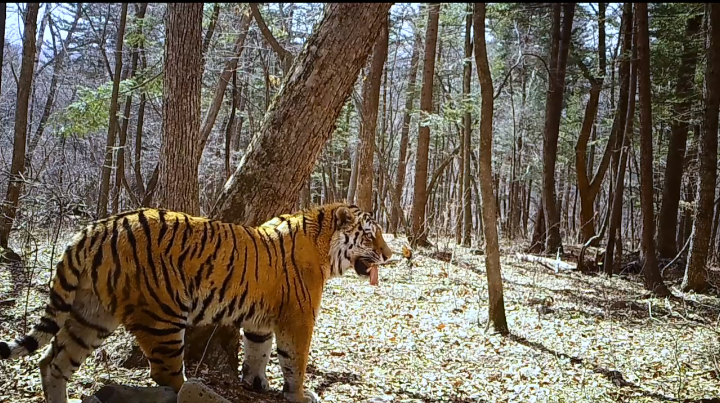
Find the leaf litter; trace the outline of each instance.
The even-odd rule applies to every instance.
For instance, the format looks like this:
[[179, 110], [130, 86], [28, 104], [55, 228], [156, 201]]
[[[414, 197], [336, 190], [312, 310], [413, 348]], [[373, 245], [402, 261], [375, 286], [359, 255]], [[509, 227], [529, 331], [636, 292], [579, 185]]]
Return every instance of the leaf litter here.
[[[519, 261], [504, 249], [502, 264], [505, 308], [512, 335], [503, 337], [487, 329], [487, 287], [483, 256], [477, 256], [470, 250], [450, 243], [450, 259], [436, 260], [437, 249], [414, 250], [411, 266], [404, 258], [398, 264], [380, 267], [380, 286], [373, 286], [353, 273], [327, 283], [313, 338], [305, 385], [318, 393], [322, 402], [618, 402], [691, 401], [720, 396], [720, 348], [718, 320], [720, 301], [716, 297], [682, 293], [674, 286], [672, 292], [685, 298], [682, 302], [646, 297], [641, 282], [616, 277], [590, 276], [572, 272], [556, 273], [540, 265]], [[131, 336], [120, 327], [82, 366], [67, 387], [71, 398], [88, 396], [108, 382], [155, 387], [147, 368], [128, 369], [120, 366], [132, 347]], [[22, 331], [26, 303], [28, 329], [39, 318], [47, 297], [49, 252], [42, 250], [30, 284], [16, 285], [17, 279], [6, 266], [0, 266], [0, 339], [9, 341]], [[0, 402], [43, 402], [38, 367], [41, 353], [13, 361], [0, 361]], [[282, 390], [282, 374], [274, 353], [268, 366], [269, 385], [276, 391]], [[386, 235], [386, 240], [399, 257], [407, 240]]]

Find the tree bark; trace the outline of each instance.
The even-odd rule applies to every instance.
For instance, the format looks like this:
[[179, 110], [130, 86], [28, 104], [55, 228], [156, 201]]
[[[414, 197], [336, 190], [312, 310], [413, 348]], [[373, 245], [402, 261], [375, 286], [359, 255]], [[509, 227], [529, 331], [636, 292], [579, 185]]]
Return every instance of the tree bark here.
[[[425, 217], [426, 204], [428, 195], [426, 186], [427, 182], [430, 135], [430, 127], [421, 125], [419, 129], [416, 157], [412, 217], [412, 239], [411, 243], [413, 247], [427, 245], [427, 239]], [[428, 16], [426, 32], [425, 55], [423, 77], [420, 104], [422, 113], [427, 114], [432, 113], [433, 103], [433, 80], [434, 76], [440, 7], [440, 3], [430, 3], [427, 8]]]
[[2, 219], [0, 223], [0, 250], [7, 249], [10, 234], [19, 204], [19, 198], [23, 183], [22, 174], [25, 170], [26, 150], [26, 140], [27, 134], [29, 101], [32, 85], [34, 72], [33, 72], [36, 44], [37, 19], [40, 3], [27, 3], [24, 18], [23, 44], [20, 74], [18, 81], [15, 113], [13, 154], [5, 202], [2, 211]]
[[702, 16], [695, 16], [687, 20], [684, 37], [688, 39], [683, 45], [682, 61], [678, 73], [678, 78], [675, 90], [675, 95], [678, 100], [673, 107], [673, 114], [674, 118], [671, 124], [671, 135], [669, 141], [665, 172], [665, 181], [662, 192], [662, 201], [658, 221], [657, 246], [660, 258], [672, 259], [677, 254], [676, 239], [677, 220], [684, 164], [683, 160], [686, 149], [688, 130], [688, 118], [694, 98], [693, 84], [699, 50], [694, 38], [699, 33], [702, 22]]
[[407, 152], [409, 140], [409, 134], [411, 119], [411, 113], [414, 102], [416, 89], [417, 73], [419, 64], [420, 48], [422, 44], [422, 39], [419, 32], [415, 32], [415, 39], [413, 47], [408, 75], [408, 83], [404, 115], [399, 148], [398, 166], [396, 174], [393, 203], [393, 207], [390, 219], [390, 232], [397, 235], [399, 220], [402, 215], [402, 207], [401, 202], [405, 181], [407, 162]]
[[493, 113], [494, 105], [492, 80], [488, 63], [485, 39], [485, 18], [486, 10], [485, 3], [475, 3], [475, 9], [473, 14], [474, 22], [475, 57], [481, 89], [481, 116], [479, 162], [480, 167], [479, 174], [482, 202], [483, 221], [486, 243], [485, 263], [488, 281], [489, 301], [489, 319], [498, 333], [505, 335], [509, 333], [505, 312], [504, 305], [496, 215], [492, 182], [492, 167]]
[[319, 154], [332, 133], [338, 116], [380, 32], [392, 3], [354, 4], [333, 4], [328, 5], [324, 19], [310, 37], [287, 79], [267, 113], [261, 128], [252, 141], [245, 156], [225, 187], [210, 215], [226, 221], [258, 224], [292, 207]]
[[190, 3], [180, 4], [170, 3], [168, 7], [168, 13], [166, 25], [166, 47], [163, 107], [163, 134], [160, 152], [159, 181], [157, 193], [157, 204], [165, 208], [200, 215], [199, 196], [198, 169], [204, 143], [200, 127], [200, 98], [202, 71], [202, 25], [203, 3]]
[[720, 109], [720, 80], [718, 76], [720, 72], [720, 6], [715, 3], [710, 3], [705, 5], [708, 17], [707, 60], [705, 75], [704, 97], [705, 101], [704, 126], [699, 139], [699, 154], [700, 165], [698, 174], [699, 178], [697, 205], [686, 270], [682, 285], [683, 292], [691, 291], [704, 292], [709, 288], [707, 264], [711, 239], [714, 201], [715, 197], [717, 173], [718, 123], [718, 113]]
[[640, 110], [640, 161], [641, 203], [643, 227], [641, 253], [644, 266], [645, 287], [655, 294], [661, 297], [669, 296], [670, 292], [663, 282], [659, 270], [657, 262], [654, 239], [653, 173], [652, 168], [653, 155], [652, 144], [652, 121], [649, 42], [647, 3], [635, 3], [635, 10], [637, 27], [638, 67], [638, 79]]
[[[546, 252], [554, 254], [561, 246], [562, 242], [559, 229], [559, 221], [555, 183], [555, 170], [557, 155], [559, 128], [563, 104], [567, 60], [571, 41], [571, 33], [575, 8], [575, 3], [554, 3], [553, 15], [552, 43], [549, 84], [546, 106], [546, 113], [543, 143], [543, 188], [542, 192], [547, 235], [545, 248]], [[561, 7], [563, 11], [563, 17], [561, 22]]]
[[362, 130], [360, 135], [357, 198], [357, 206], [366, 211], [373, 211], [373, 174], [375, 143], [375, 138], [377, 126], [380, 89], [383, 69], [388, 53], [389, 29], [387, 18], [381, 28], [381, 32], [375, 44], [369, 74], [364, 78], [363, 85]]
[[97, 219], [106, 217], [109, 198], [110, 178], [113, 165], [113, 154], [118, 124], [117, 116], [119, 87], [122, 68], [122, 52], [127, 13], [128, 3], [122, 3], [121, 19], [117, 38], [115, 58], [115, 68], [113, 80], [113, 85], [109, 115], [109, 124], [106, 145], [104, 162], [100, 173], [101, 179], [99, 191], [97, 210]]
[[[631, 137], [634, 129], [635, 101], [637, 82], [637, 46], [633, 46], [633, 3], [625, 2], [623, 12], [623, 23], [621, 28], [623, 33], [622, 48], [623, 59], [619, 68], [620, 90], [617, 115], [618, 127], [622, 140], [620, 154], [618, 158], [618, 166], [613, 197], [612, 206], [604, 264], [604, 270], [607, 275], [612, 275], [619, 266], [620, 260], [615, 261], [615, 256], [622, 257], [622, 243], [615, 241], [621, 237], [620, 231], [622, 222], [622, 211], [625, 175]], [[627, 54], [632, 48], [632, 58]], [[629, 65], [633, 59], [632, 69]]]
[[[4, 38], [5, 36], [6, 12], [7, 3], [3, 3], [3, 8], [0, 12], [0, 18], [2, 19], [0, 22], [0, 32], [2, 32]], [[0, 44], [0, 66], [4, 65], [3, 64], [4, 56], [5, 41], [3, 40]], [[0, 74], [0, 91], [2, 88], [2, 74]], [[2, 221], [0, 221], [0, 229], [2, 226]]]
[[[471, 199], [472, 193], [470, 177], [471, 173], [470, 168], [470, 155], [472, 144], [472, 116], [468, 109], [464, 114], [463, 129], [462, 172], [462, 211], [463, 222], [462, 245], [466, 247], [471, 247], [472, 223], [472, 216]], [[471, 60], [473, 49], [473, 44], [471, 40], [471, 35], [473, 15], [471, 2], [467, 4], [468, 12], [466, 18], [465, 49], [465, 58], [463, 76], [463, 96], [469, 97], [471, 86], [471, 80], [472, 64]]]
[[[591, 240], [595, 234], [595, 210], [594, 205], [610, 161], [611, 154], [618, 131], [612, 130], [597, 172], [590, 180], [588, 173], [594, 170], [592, 162], [594, 151], [591, 151], [589, 163], [586, 155], [587, 145], [591, 132], [595, 134], [594, 125], [597, 115], [600, 96], [604, 80], [606, 63], [605, 54], [605, 3], [599, 3], [600, 14], [598, 15], [599, 35], [599, 50], [598, 54], [600, 77], [593, 77], [588, 68], [583, 64], [582, 60], [578, 60], [578, 64], [587, 80], [591, 83], [590, 97], [586, 109], [579, 138], [576, 147], [576, 169], [581, 208], [580, 212], [581, 218], [581, 240], [583, 244]], [[598, 244], [599, 236], [594, 243]]]

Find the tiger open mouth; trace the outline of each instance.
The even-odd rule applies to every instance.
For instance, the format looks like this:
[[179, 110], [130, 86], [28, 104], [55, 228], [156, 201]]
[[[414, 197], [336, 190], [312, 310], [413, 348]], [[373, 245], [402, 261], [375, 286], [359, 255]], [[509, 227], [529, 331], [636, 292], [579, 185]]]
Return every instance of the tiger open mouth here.
[[360, 276], [366, 277], [369, 276], [371, 285], [377, 285], [379, 280], [378, 269], [378, 265], [374, 263], [359, 258], [355, 260], [354, 267], [356, 273]]

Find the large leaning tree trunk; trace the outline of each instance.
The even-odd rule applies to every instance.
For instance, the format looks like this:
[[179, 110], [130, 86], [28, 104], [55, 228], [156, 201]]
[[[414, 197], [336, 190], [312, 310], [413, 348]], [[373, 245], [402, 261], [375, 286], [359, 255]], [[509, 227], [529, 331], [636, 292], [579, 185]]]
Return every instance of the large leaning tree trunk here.
[[387, 20], [375, 44], [368, 76], [364, 79], [363, 88], [362, 123], [362, 127], [358, 152], [360, 153], [358, 170], [357, 187], [357, 206], [366, 211], [373, 211], [373, 182], [375, 142], [381, 81], [383, 70], [388, 53], [389, 31]]
[[[547, 233], [545, 252], [554, 254], [561, 246], [560, 225], [555, 186], [555, 171], [557, 156], [559, 129], [563, 104], [567, 60], [571, 41], [571, 33], [575, 8], [575, 3], [555, 3], [553, 7], [553, 22], [549, 85], [546, 103], [546, 112], [543, 142], [543, 187], [542, 191], [543, 203]], [[560, 16], [562, 8], [562, 23]]]
[[416, 30], [408, 76], [408, 86], [406, 96], [405, 109], [403, 115], [403, 123], [401, 133], [399, 151], [398, 166], [396, 174], [393, 202], [393, 208], [391, 213], [389, 229], [393, 234], [397, 234], [399, 221], [402, 215], [402, 207], [401, 202], [405, 181], [407, 162], [407, 152], [409, 141], [409, 134], [411, 119], [411, 113], [414, 103], [416, 88], [417, 74], [419, 63], [420, 48], [422, 44], [422, 40], [419, 30]]
[[699, 32], [702, 24], [702, 15], [697, 15], [687, 19], [684, 37], [688, 40], [684, 43], [675, 91], [675, 95], [678, 100], [673, 106], [673, 120], [671, 124], [671, 134], [668, 149], [662, 194], [662, 201], [658, 219], [658, 225], [657, 242], [658, 254], [661, 258], [672, 259], [677, 253], [676, 235], [678, 211], [680, 196], [689, 123], [688, 120], [694, 98], [693, 83], [696, 69], [699, 47], [695, 38]]
[[357, 3], [340, 4], [332, 3], [327, 6], [325, 16], [293, 64], [293, 68], [268, 109], [259, 132], [254, 136], [238, 167], [226, 184], [211, 213], [212, 217], [231, 222], [240, 222], [251, 225], [261, 223], [277, 214], [291, 210], [323, 147], [332, 134], [338, 117], [345, 101], [350, 94], [357, 77], [386, 21], [392, 3], [361, 4]]
[[[426, 204], [428, 193], [427, 184], [430, 135], [430, 126], [421, 124], [419, 130], [416, 156], [412, 214], [412, 246], [428, 246], [425, 219]], [[421, 112], [429, 115], [432, 111], [433, 85], [440, 7], [440, 3], [430, 3], [427, 8], [428, 16], [426, 32], [425, 55], [423, 77], [420, 104]]]
[[[622, 243], [616, 241], [620, 236], [619, 232], [621, 228], [625, 174], [631, 138], [634, 127], [635, 103], [637, 80], [637, 46], [633, 46], [633, 5], [629, 2], [625, 2], [623, 10], [623, 22], [621, 28], [623, 37], [622, 42], [622, 60], [619, 70], [620, 90], [616, 119], [618, 132], [615, 136], [620, 138], [620, 151], [617, 157], [618, 165], [615, 183], [616, 184], [613, 196], [604, 264], [605, 274], [612, 275], [619, 267], [620, 259], [622, 255]], [[632, 48], [632, 58], [629, 53]], [[630, 64], [632, 59], [632, 69]]]
[[700, 163], [699, 172], [698, 201], [686, 271], [683, 281], [682, 287], [685, 292], [690, 291], [703, 292], [709, 288], [707, 273], [707, 263], [709, 255], [711, 239], [714, 201], [716, 192], [718, 133], [718, 114], [720, 107], [720, 31], [720, 6], [715, 3], [706, 4], [708, 19], [708, 34], [707, 56], [704, 91], [705, 106], [704, 117], [704, 128], [701, 132], [699, 144]]
[[485, 37], [485, 23], [486, 7], [485, 3], [475, 3], [475, 9], [473, 14], [475, 50], [475, 57], [481, 89], [481, 116], [479, 162], [479, 176], [481, 192], [483, 221], [486, 244], [485, 262], [488, 280], [489, 302], [489, 319], [497, 332], [504, 335], [509, 333], [504, 307], [503, 290], [497, 229], [497, 216], [492, 177], [492, 159], [493, 119], [494, 105], [492, 80], [488, 62]]
[[10, 234], [19, 204], [19, 198], [23, 183], [23, 173], [25, 169], [25, 156], [28, 119], [28, 112], [30, 93], [32, 88], [34, 61], [36, 46], [37, 19], [40, 3], [27, 3], [24, 19], [24, 35], [20, 75], [18, 79], [14, 126], [14, 139], [13, 154], [7, 191], [6, 198], [1, 210], [0, 221], [0, 261], [2, 258], [3, 252], [8, 246]]
[[643, 269], [646, 288], [662, 298], [671, 294], [663, 282], [659, 269], [655, 250], [654, 233], [653, 175], [652, 168], [653, 155], [652, 144], [652, 120], [651, 97], [650, 63], [648, 17], [647, 3], [635, 3], [635, 15], [637, 28], [638, 66], [638, 88], [640, 108], [640, 170], [641, 192], [642, 230], [641, 258], [643, 262]]

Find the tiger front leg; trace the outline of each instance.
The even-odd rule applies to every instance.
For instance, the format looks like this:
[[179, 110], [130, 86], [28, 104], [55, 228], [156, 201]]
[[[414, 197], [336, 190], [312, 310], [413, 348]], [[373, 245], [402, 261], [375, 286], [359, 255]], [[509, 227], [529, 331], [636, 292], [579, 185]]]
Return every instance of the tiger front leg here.
[[309, 352], [311, 341], [313, 326], [306, 324], [296, 325], [284, 326], [276, 332], [277, 342], [277, 350], [279, 361], [284, 377], [283, 395], [288, 401], [296, 403], [316, 403], [320, 400], [315, 393], [304, 389], [304, 381]]
[[266, 367], [269, 361], [272, 347], [272, 332], [266, 330], [260, 331], [256, 329], [250, 330], [248, 329], [243, 331], [244, 347], [244, 361], [242, 367], [242, 382], [246, 387], [259, 392], [266, 392], [270, 389], [266, 374]]

